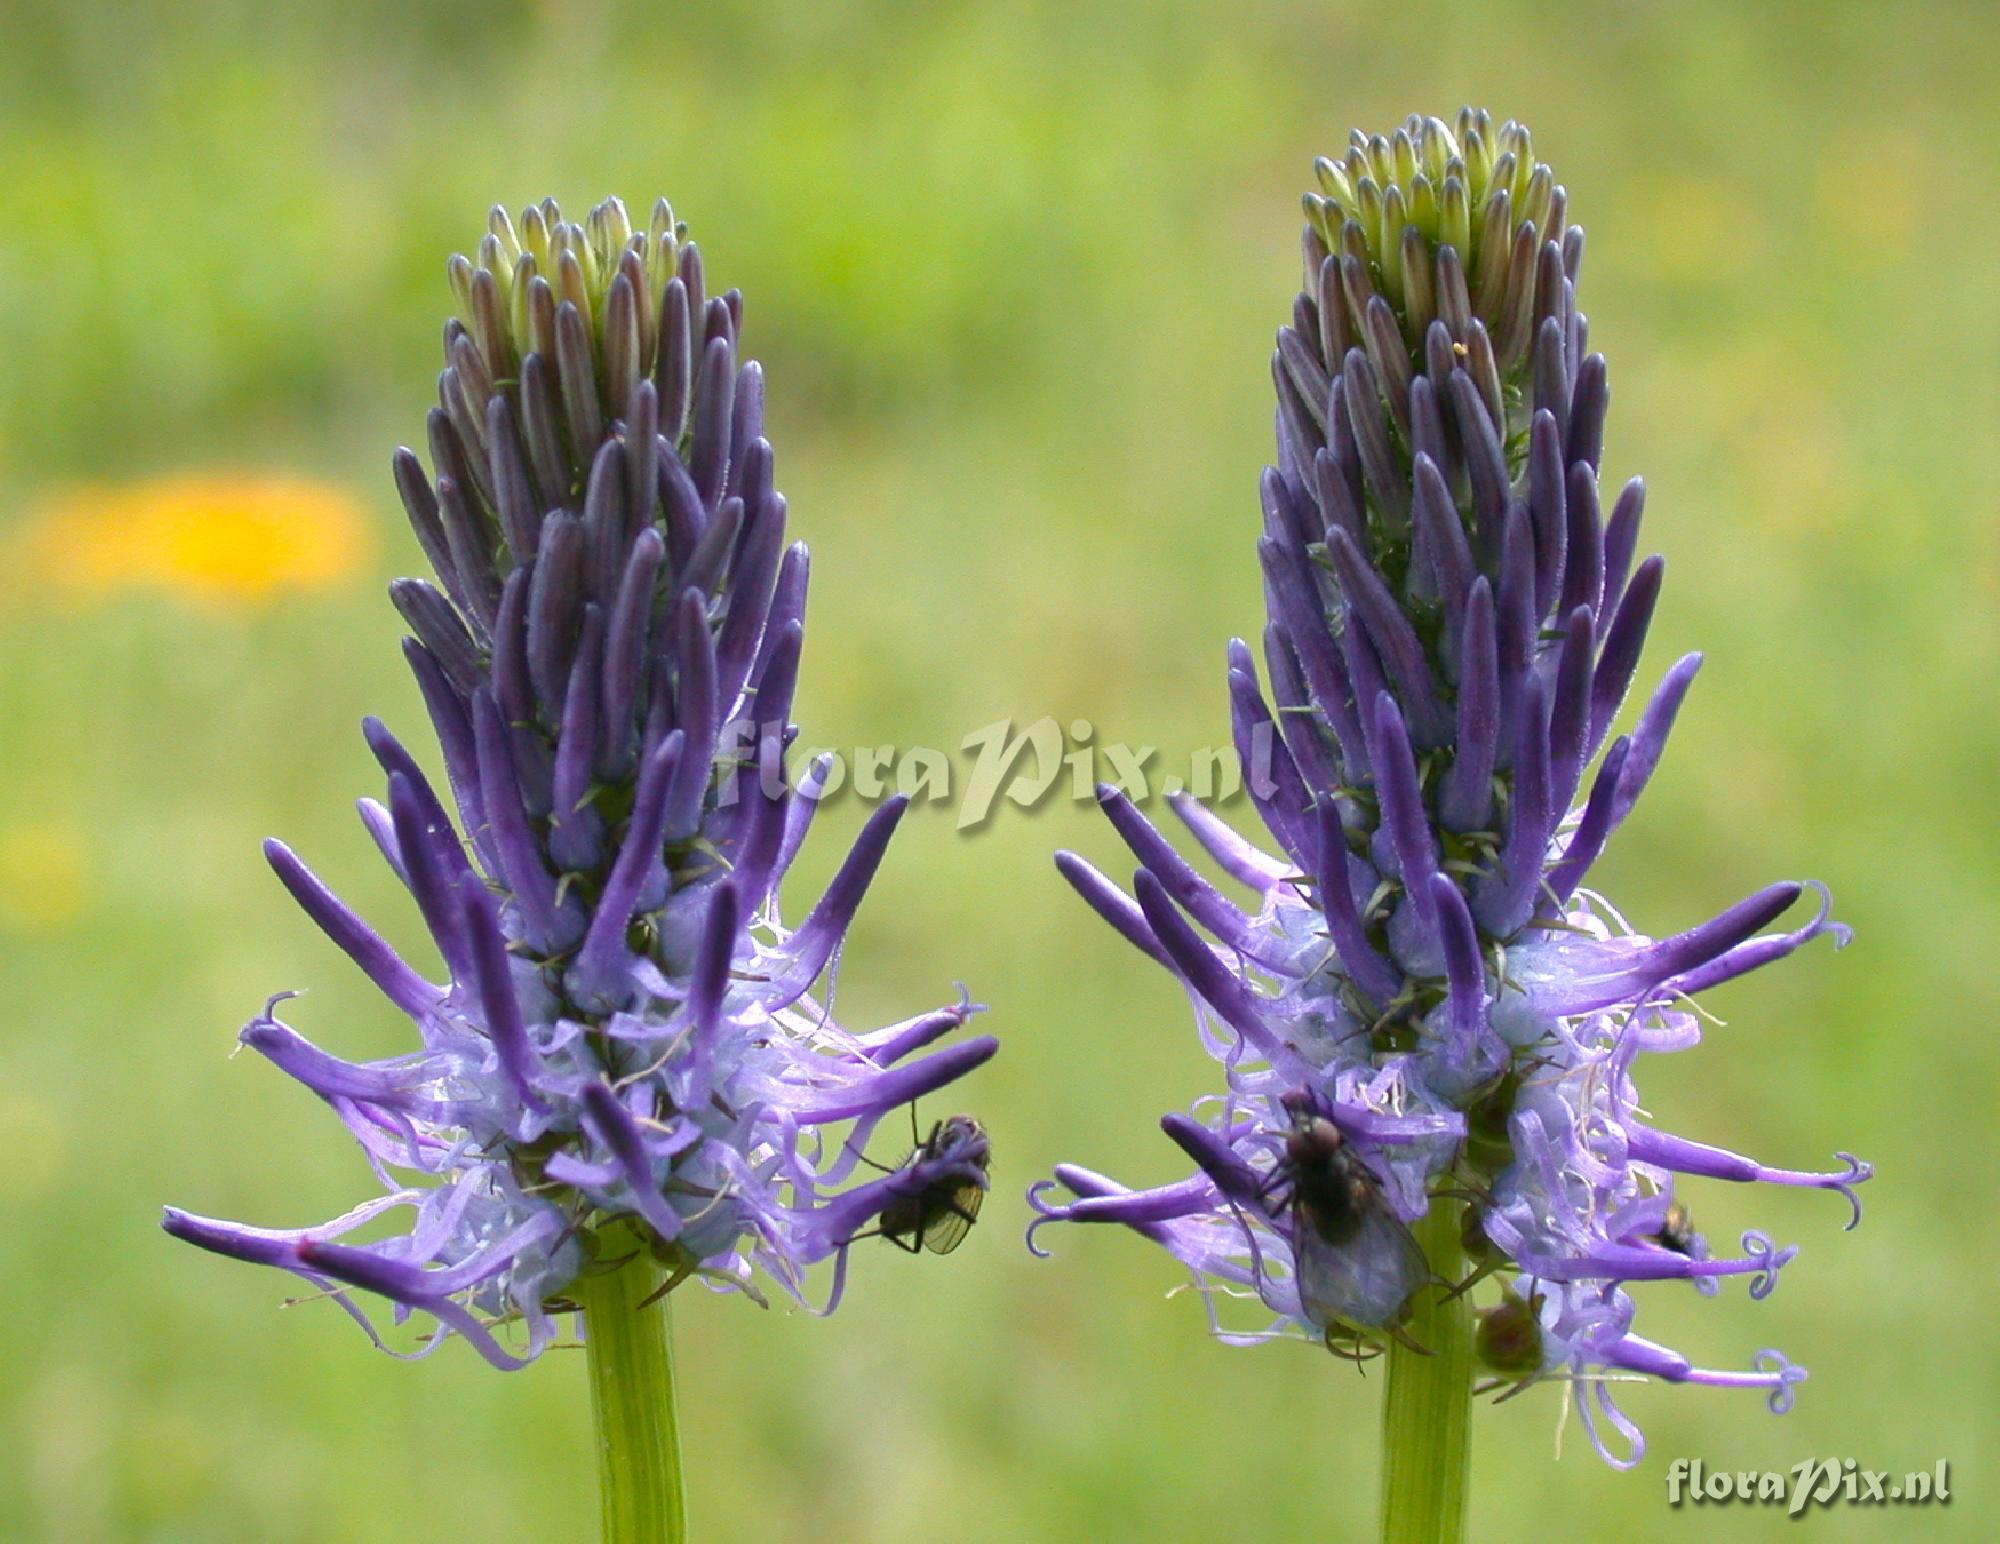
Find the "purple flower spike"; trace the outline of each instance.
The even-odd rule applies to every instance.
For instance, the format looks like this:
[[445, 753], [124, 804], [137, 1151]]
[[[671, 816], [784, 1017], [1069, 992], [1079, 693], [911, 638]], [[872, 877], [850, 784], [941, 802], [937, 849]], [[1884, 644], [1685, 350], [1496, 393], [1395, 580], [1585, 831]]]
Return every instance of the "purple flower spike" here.
[[[1827, 1189], [1853, 1205], [1871, 1169], [1846, 1153], [1830, 1172], [1779, 1168], [1642, 1124], [1633, 1071], [1640, 1053], [1686, 1049], [1700, 1040], [1691, 997], [1840, 929], [1813, 883], [1772, 884], [1692, 928], [1643, 937], [1585, 883], [1653, 775], [1702, 657], [1689, 654], [1666, 672], [1627, 735], [1614, 734], [1662, 588], [1663, 560], [1636, 562], [1644, 483], [1600, 495], [1609, 377], [1575, 301], [1582, 235], [1523, 127], [1467, 109], [1454, 124], [1414, 116], [1392, 136], [1357, 136], [1306, 198], [1305, 283], [1274, 353], [1279, 451], [1259, 484], [1270, 704], [1246, 648], [1228, 654], [1232, 733], [1246, 761], [1269, 772], [1253, 802], [1282, 851], [1270, 856], [1182, 794], [1174, 804], [1200, 845], [1245, 891], [1224, 895], [1186, 864], [1128, 800], [1107, 794], [1104, 808], [1142, 866], [1130, 897], [1072, 854], [1058, 865], [1089, 905], [1189, 989], [1224, 1088], [1161, 1122], [1186, 1176], [1138, 1190], [1069, 1163], [1030, 1191], [1035, 1237], [1055, 1222], [1119, 1223], [1160, 1245], [1194, 1274], [1217, 1334], [1234, 1343], [1301, 1335], [1360, 1357], [1402, 1332], [1412, 1295], [1433, 1272], [1405, 1226], [1444, 1206], [1495, 1306], [1480, 1309], [1479, 1355], [1503, 1385], [1566, 1380], [1598, 1451], [1622, 1466], [1644, 1445], [1609, 1393], [1616, 1376], [1764, 1390], [1781, 1411], [1804, 1373], [1770, 1353], [1745, 1372], [1710, 1372], [1631, 1333], [1638, 1284], [1681, 1281], [1708, 1293], [1737, 1276], [1761, 1299], [1796, 1251], [1752, 1230], [1736, 1256], [1712, 1254], [1677, 1191], [1708, 1180]], [[1270, 1317], [1242, 1332], [1217, 1323], [1222, 1298], [1261, 1302]], [[1822, 904], [1786, 931], [1767, 931], [1811, 889]]]
[[[870, 1033], [849, 1033], [808, 997], [878, 869], [903, 804], [878, 810], [803, 928], [784, 927], [775, 890], [803, 838], [819, 786], [791, 788], [778, 753], [789, 743], [809, 568], [804, 545], [786, 546], [786, 512], [763, 431], [762, 371], [739, 357], [740, 298], [704, 299], [700, 256], [663, 202], [645, 233], [611, 200], [577, 226], [548, 201], [514, 220], [496, 208], [477, 264], [453, 260], [462, 316], [447, 327], [444, 402], [427, 423], [435, 482], [407, 449], [394, 457], [395, 482], [438, 583], [398, 580], [391, 597], [414, 635], [405, 648], [442, 749], [456, 819], [408, 751], [375, 719], [363, 730], [389, 784], [384, 802], [361, 801], [369, 834], [409, 891], [447, 969], [447, 984], [429, 982], [278, 841], [265, 852], [285, 889], [418, 1031], [416, 1050], [375, 1062], [343, 1061], [275, 1018], [276, 998], [240, 1038], [335, 1111], [386, 1193], [319, 1228], [270, 1231], [168, 1210], [167, 1232], [215, 1253], [292, 1272], [333, 1298], [382, 1344], [361, 1303], [375, 1296], [436, 1323], [417, 1355], [458, 1336], [498, 1368], [521, 1367], [551, 1341], [580, 1276], [618, 1269], [640, 1247], [671, 1270], [759, 1300], [758, 1270], [803, 1304], [806, 1270], [872, 1229], [898, 1236], [938, 1191], [984, 1190], [989, 1149], [978, 1123], [960, 1115], [883, 1178], [843, 1189], [878, 1123], [989, 1060], [995, 1040], [965, 1036], [918, 1056], [981, 1010], [967, 1000]], [[347, 1236], [391, 1210], [410, 1214], [408, 1231], [359, 1243]], [[1247, 916], [1205, 891], [1210, 920]], [[820, 1128], [855, 1121], [846, 1142]]]

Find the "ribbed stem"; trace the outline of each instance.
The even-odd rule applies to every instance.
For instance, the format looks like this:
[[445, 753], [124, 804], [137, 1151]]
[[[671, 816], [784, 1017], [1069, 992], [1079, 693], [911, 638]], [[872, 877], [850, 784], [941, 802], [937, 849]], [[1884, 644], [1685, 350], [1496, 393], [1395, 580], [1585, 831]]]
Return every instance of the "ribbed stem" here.
[[639, 1306], [663, 1281], [660, 1269], [644, 1253], [621, 1268], [576, 1282], [574, 1294], [583, 1309], [600, 1489], [603, 1544], [678, 1544], [686, 1538], [685, 1506], [674, 1398], [668, 1302], [666, 1298], [643, 1309]]
[[[1404, 1331], [1428, 1356], [1396, 1342], [1389, 1347], [1387, 1390], [1384, 1404], [1381, 1509], [1381, 1537], [1385, 1544], [1459, 1544], [1466, 1536], [1473, 1337], [1473, 1319], [1467, 1298], [1447, 1299], [1447, 1289], [1432, 1283], [1416, 1294]], [[1412, 1230], [1437, 1278], [1457, 1282], [1465, 1271], [1458, 1204], [1435, 1199], [1426, 1215]]]

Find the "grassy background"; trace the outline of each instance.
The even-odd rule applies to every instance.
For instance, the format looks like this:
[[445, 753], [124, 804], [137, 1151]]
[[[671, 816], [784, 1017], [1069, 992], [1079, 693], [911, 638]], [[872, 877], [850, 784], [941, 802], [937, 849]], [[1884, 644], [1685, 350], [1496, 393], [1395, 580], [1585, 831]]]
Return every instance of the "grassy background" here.
[[[74, 480], [220, 466], [284, 469], [354, 490], [373, 541], [344, 583], [229, 607], [165, 591], [79, 599], [11, 555], [0, 577], [0, 1292], [0, 1536], [70, 1540], [582, 1538], [590, 1520], [582, 1366], [565, 1353], [504, 1379], [459, 1347], [413, 1368], [379, 1357], [329, 1308], [274, 1311], [286, 1282], [170, 1244], [155, 1228], [161, 1201], [282, 1224], [331, 1216], [370, 1184], [330, 1117], [265, 1065], [228, 1057], [233, 1030], [272, 989], [311, 985], [300, 1026], [357, 1056], [403, 1045], [395, 1019], [281, 897], [254, 845], [280, 831], [404, 941], [412, 921], [346, 806], [375, 783], [355, 720], [419, 724], [380, 582], [420, 561], [393, 508], [386, 451], [421, 432], [444, 309], [443, 255], [474, 240], [489, 201], [671, 194], [723, 282], [745, 288], [785, 486], [818, 568], [802, 703], [815, 742], [951, 745], [978, 724], [1051, 713], [1181, 756], [1223, 728], [1222, 642], [1258, 626], [1255, 473], [1268, 454], [1267, 346], [1293, 291], [1297, 191], [1345, 131], [1476, 100], [1530, 121], [1590, 234], [1584, 298], [1615, 383], [1608, 471], [1650, 477], [1649, 544], [1672, 562], [1646, 679], [1689, 646], [1710, 656], [1662, 776], [1599, 876], [1641, 928], [1669, 931], [1782, 874], [1825, 877], [1860, 937], [1725, 990], [1705, 1049], [1646, 1069], [1649, 1104], [1671, 1126], [1804, 1167], [1848, 1146], [1879, 1164], [1865, 1227], [1843, 1237], [1837, 1198], [1695, 1189], [1699, 1220], [1722, 1237], [1755, 1223], [1806, 1248], [1769, 1303], [1654, 1288], [1641, 1327], [1715, 1366], [1778, 1343], [1814, 1373], [1785, 1421], [1748, 1395], [1647, 1387], [1629, 1398], [1653, 1451], [1635, 1475], [1604, 1470], [1573, 1429], [1556, 1465], [1549, 1389], [1478, 1417], [1476, 1536], [1770, 1537], [1772, 1514], [1665, 1508], [1666, 1461], [1768, 1469], [1829, 1453], [1892, 1471], [1954, 1461], [1950, 1509], [1817, 1515], [1823, 1537], [1985, 1536], [1997, 1444], [1994, 1228], [1996, 624], [1995, 18], [1985, 6], [1480, 4], [812, 4], [606, 9], [583, 4], [0, 4], [0, 543]], [[1047, 1263], [1022, 1252], [1023, 1188], [1065, 1157], [1148, 1183], [1181, 1171], [1153, 1121], [1214, 1084], [1172, 983], [1085, 915], [1048, 866], [1057, 845], [1115, 856], [1094, 810], [1058, 802], [960, 838], [941, 809], [909, 821], [846, 954], [842, 1016], [875, 1023], [974, 986], [1007, 1047], [969, 1096], [998, 1135], [997, 1191], [969, 1245], [949, 1261], [876, 1252], [829, 1323], [690, 1294], [678, 1317], [698, 1532], [729, 1539], [1358, 1537], [1372, 1516], [1378, 1388], [1299, 1346], [1232, 1351], [1210, 1343], [1164, 1256], [1123, 1234], [1066, 1234]], [[801, 895], [863, 814], [830, 807]]]

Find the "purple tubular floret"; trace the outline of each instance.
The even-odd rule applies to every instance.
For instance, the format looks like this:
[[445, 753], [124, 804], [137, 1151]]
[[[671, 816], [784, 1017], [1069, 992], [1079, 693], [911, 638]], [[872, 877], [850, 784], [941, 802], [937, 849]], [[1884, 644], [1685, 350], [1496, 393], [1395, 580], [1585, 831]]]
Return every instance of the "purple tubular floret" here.
[[1420, 641], [1378, 574], [1343, 531], [1328, 532], [1327, 545], [1333, 568], [1349, 604], [1349, 624], [1365, 628], [1380, 660], [1408, 704], [1413, 738], [1426, 745], [1439, 743], [1449, 734], [1447, 719], [1437, 699], [1436, 687]]
[[1123, 793], [1107, 784], [1099, 784], [1096, 793], [1098, 803], [1135, 856], [1185, 910], [1223, 942], [1256, 958], [1261, 945], [1251, 920], [1182, 859]]
[[1496, 766], [1501, 716], [1498, 650], [1494, 605], [1489, 581], [1482, 574], [1473, 581], [1467, 600], [1462, 635], [1453, 758], [1439, 800], [1441, 822], [1451, 830], [1462, 832], [1483, 828], [1492, 814], [1492, 778]]
[[467, 878], [460, 886], [463, 923], [474, 983], [484, 1014], [484, 1020], [500, 1069], [525, 1107], [541, 1114], [547, 1107], [533, 1084], [539, 1058], [523, 1020], [496, 905], [488, 891], [474, 878]]
[[1607, 633], [1591, 687], [1590, 744], [1593, 748], [1608, 731], [1634, 676], [1663, 580], [1664, 560], [1656, 555], [1642, 563], [1624, 592]]
[[1425, 934], [1435, 933], [1435, 909], [1429, 882], [1437, 871], [1437, 848], [1427, 817], [1412, 750], [1397, 703], [1389, 693], [1383, 692], [1375, 699], [1371, 751], [1375, 764], [1375, 782], [1384, 827], [1390, 836], [1405, 891]]
[[1602, 850], [1616, 822], [1619, 787], [1632, 744], [1628, 739], [1620, 738], [1606, 754], [1581, 817], [1560, 860], [1549, 871], [1546, 881], [1548, 893], [1558, 907], [1566, 903]]
[[816, 905], [792, 937], [790, 962], [782, 974], [773, 981], [773, 1002], [789, 1002], [809, 989], [843, 938], [871, 883], [896, 829], [908, 807], [909, 800], [901, 795], [890, 798], [870, 816]]
[[399, 957], [388, 943], [334, 895], [286, 844], [272, 837], [264, 843], [264, 855], [281, 882], [314, 923], [349, 957], [393, 1004], [411, 1018], [422, 1022], [434, 1013], [443, 996], [442, 989], [425, 980]]
[[1054, 859], [1058, 870], [1088, 905], [1130, 943], [1162, 964], [1172, 968], [1172, 962], [1153, 935], [1138, 904], [1091, 864], [1073, 852], [1059, 851]]
[[1192, 929], [1157, 878], [1143, 868], [1135, 874], [1133, 891], [1150, 929], [1188, 986], [1202, 997], [1231, 1028], [1267, 1055], [1276, 1049], [1277, 1042], [1248, 991], [1237, 976]]
[[1634, 807], [1657, 766], [1682, 703], [1704, 659], [1700, 653], [1691, 653], [1678, 660], [1668, 671], [1645, 708], [1632, 735], [1632, 750], [1621, 774], [1613, 820], [1621, 822]]
[[1339, 814], [1330, 801], [1319, 806], [1318, 898], [1327, 930], [1344, 970], [1378, 1011], [1396, 997], [1403, 985], [1402, 973], [1372, 945], [1354, 900], [1350, 875], [1350, 859]]

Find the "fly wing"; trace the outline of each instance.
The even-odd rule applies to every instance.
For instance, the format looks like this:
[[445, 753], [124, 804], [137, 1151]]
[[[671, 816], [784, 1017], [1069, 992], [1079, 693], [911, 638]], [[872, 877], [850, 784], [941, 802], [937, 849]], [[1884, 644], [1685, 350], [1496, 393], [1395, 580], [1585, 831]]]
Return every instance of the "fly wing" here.
[[945, 1205], [928, 1221], [923, 1234], [923, 1245], [935, 1253], [946, 1254], [958, 1247], [967, 1235], [984, 1199], [985, 1191], [981, 1186], [968, 1183], [956, 1188]]
[[1371, 1329], [1396, 1322], [1409, 1298], [1429, 1277], [1425, 1256], [1407, 1228], [1379, 1203], [1364, 1211], [1356, 1234], [1340, 1245], [1329, 1244], [1302, 1214], [1294, 1213], [1293, 1226], [1296, 1282], [1302, 1308], [1314, 1322], [1326, 1328], [1340, 1320]]

